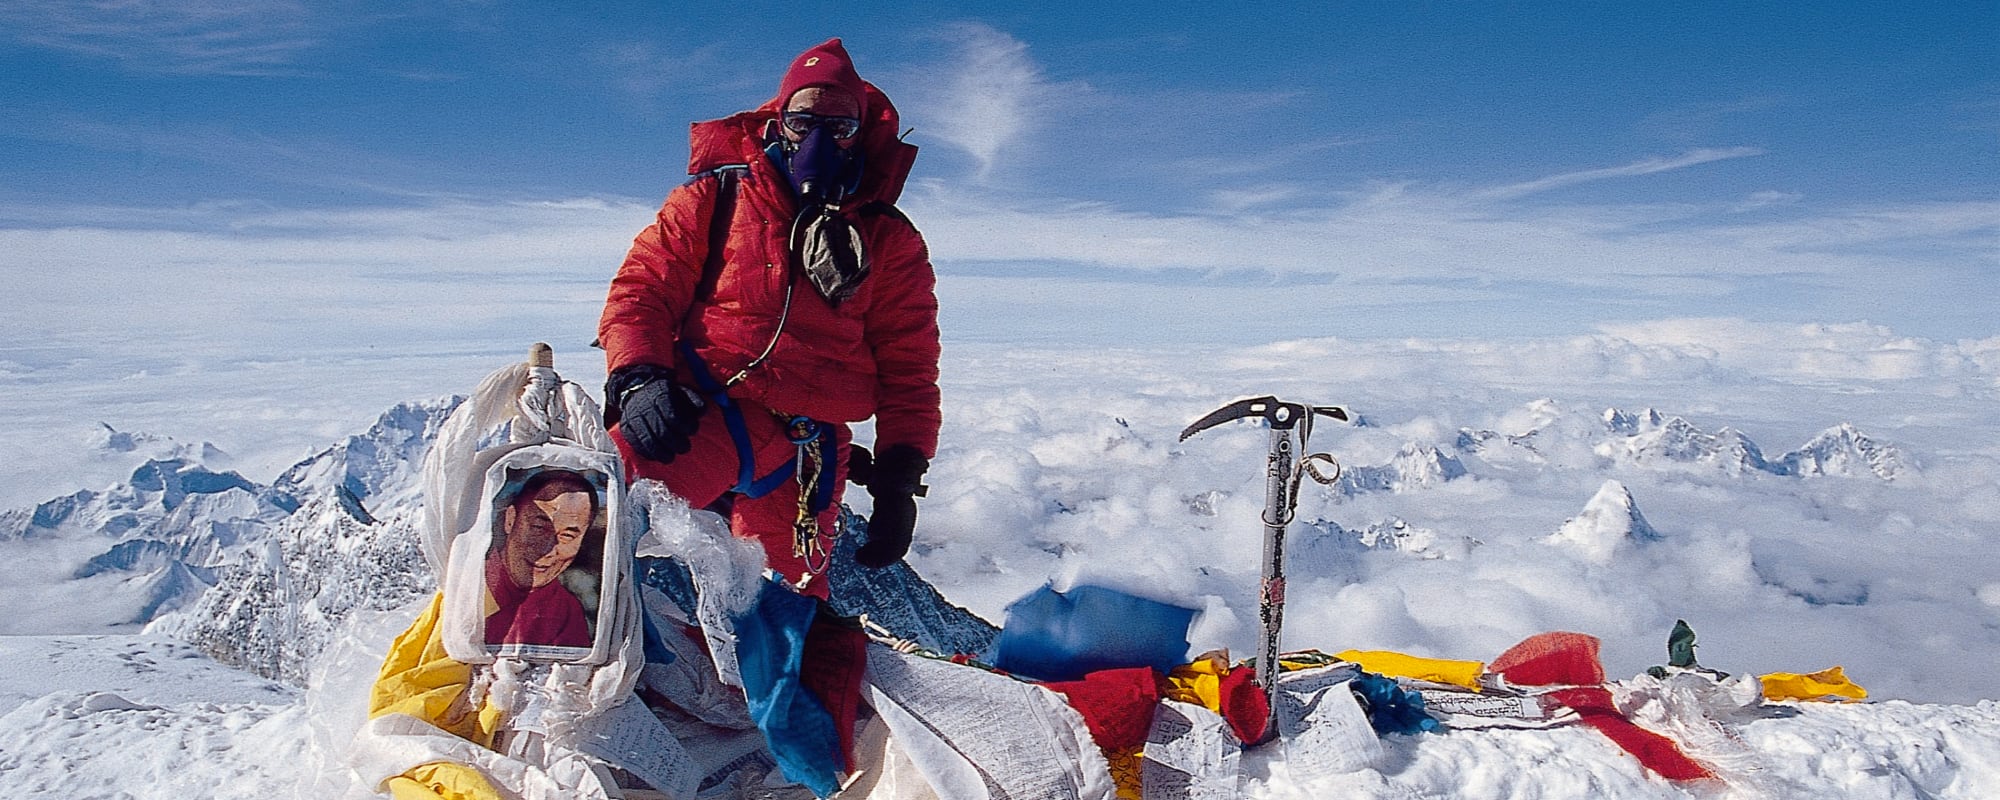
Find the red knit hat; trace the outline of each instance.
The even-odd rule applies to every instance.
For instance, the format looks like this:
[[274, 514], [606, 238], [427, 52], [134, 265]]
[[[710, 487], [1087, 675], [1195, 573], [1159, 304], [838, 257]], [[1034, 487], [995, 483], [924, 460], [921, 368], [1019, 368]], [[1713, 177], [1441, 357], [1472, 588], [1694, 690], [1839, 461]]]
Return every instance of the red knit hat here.
[[863, 82], [852, 66], [851, 60], [840, 39], [833, 38], [802, 53], [793, 61], [782, 79], [778, 97], [780, 104], [787, 102], [800, 89], [817, 86], [837, 87], [849, 93], [860, 106], [865, 119], [867, 98]]

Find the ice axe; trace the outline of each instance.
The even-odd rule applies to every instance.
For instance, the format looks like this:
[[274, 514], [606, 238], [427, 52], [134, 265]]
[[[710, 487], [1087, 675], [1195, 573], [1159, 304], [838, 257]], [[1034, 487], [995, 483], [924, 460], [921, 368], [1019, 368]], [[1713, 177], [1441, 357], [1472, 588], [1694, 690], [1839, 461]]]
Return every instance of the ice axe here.
[[1332, 483], [1339, 476], [1339, 464], [1325, 452], [1298, 457], [1307, 447], [1314, 416], [1324, 416], [1344, 422], [1350, 417], [1343, 407], [1281, 402], [1274, 395], [1237, 401], [1208, 414], [1187, 427], [1180, 435], [1181, 442], [1200, 432], [1237, 419], [1260, 418], [1268, 424], [1270, 445], [1266, 469], [1266, 505], [1262, 518], [1265, 526], [1260, 597], [1261, 648], [1256, 679], [1264, 691], [1268, 709], [1263, 741], [1277, 733], [1276, 685], [1285, 588], [1283, 553], [1286, 530], [1293, 517], [1300, 480], [1307, 473], [1320, 483]]

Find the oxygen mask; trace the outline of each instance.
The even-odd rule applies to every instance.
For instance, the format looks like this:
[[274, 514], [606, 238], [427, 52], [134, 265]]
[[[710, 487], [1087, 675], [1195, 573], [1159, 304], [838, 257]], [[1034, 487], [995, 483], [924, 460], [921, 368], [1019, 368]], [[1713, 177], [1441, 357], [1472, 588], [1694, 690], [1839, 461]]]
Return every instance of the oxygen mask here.
[[799, 131], [795, 120], [810, 118], [816, 123], [807, 126], [803, 138], [790, 148], [786, 160], [787, 171], [803, 202], [815, 205], [837, 204], [858, 187], [860, 172], [858, 155], [850, 148], [842, 147], [841, 142], [854, 136], [857, 129], [852, 118], [827, 117], [798, 113], [786, 113], [785, 125], [795, 132]]

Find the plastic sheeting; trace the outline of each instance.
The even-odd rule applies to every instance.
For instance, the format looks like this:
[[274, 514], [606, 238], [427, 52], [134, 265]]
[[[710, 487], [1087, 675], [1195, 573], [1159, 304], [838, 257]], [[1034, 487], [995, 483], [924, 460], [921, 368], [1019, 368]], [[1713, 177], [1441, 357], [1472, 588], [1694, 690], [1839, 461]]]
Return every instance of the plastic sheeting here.
[[1867, 699], [1867, 691], [1847, 678], [1841, 666], [1836, 666], [1811, 674], [1786, 673], [1771, 673], [1760, 677], [1763, 696], [1768, 699], [1813, 701], [1852, 702]]
[[1483, 662], [1418, 657], [1392, 651], [1367, 651], [1347, 650], [1334, 655], [1338, 659], [1358, 664], [1366, 671], [1393, 677], [1406, 678], [1459, 686], [1476, 692], [1482, 689], [1479, 678], [1486, 671]]
[[635, 512], [641, 516], [646, 531], [636, 546], [636, 556], [655, 558], [675, 557], [688, 567], [696, 592], [695, 622], [708, 642], [720, 680], [731, 686], [743, 686], [735, 658], [734, 619], [748, 612], [759, 600], [766, 565], [764, 549], [756, 540], [732, 536], [727, 520], [714, 513], [690, 508], [687, 502], [654, 480], [643, 479], [633, 482], [628, 495]]
[[1531, 686], [1566, 685], [1596, 686], [1605, 683], [1605, 675], [1599, 659], [1600, 642], [1595, 636], [1573, 632], [1547, 632], [1532, 636], [1517, 644], [1491, 662], [1489, 669], [1514, 684]]
[[1083, 584], [1064, 594], [1047, 585], [1014, 602], [1006, 609], [1006, 621], [996, 645], [995, 665], [1008, 671], [1046, 681], [1075, 680], [1095, 671], [1128, 667], [1150, 667], [1164, 673], [1183, 663], [1188, 649], [1187, 630], [1197, 611], [1102, 587]]

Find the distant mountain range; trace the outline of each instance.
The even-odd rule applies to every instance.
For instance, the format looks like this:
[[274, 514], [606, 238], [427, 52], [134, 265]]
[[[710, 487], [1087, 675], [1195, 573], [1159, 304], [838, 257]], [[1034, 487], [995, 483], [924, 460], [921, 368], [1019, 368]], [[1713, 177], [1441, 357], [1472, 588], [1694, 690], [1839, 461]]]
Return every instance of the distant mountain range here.
[[[392, 610], [435, 591], [436, 582], [417, 547], [422, 498], [418, 478], [425, 451], [461, 398], [397, 404], [370, 427], [292, 466], [267, 485], [205, 465], [204, 457], [223, 458], [211, 445], [189, 446], [106, 428], [100, 446], [166, 456], [145, 460], [123, 484], [58, 497], [30, 508], [0, 512], [0, 540], [101, 540], [105, 548], [75, 571], [78, 579], [124, 574], [137, 624], [191, 642], [223, 662], [297, 684], [349, 614], [359, 609]], [[1587, 423], [1549, 408], [1525, 434], [1463, 429], [1449, 446], [1410, 442], [1386, 463], [1348, 467], [1332, 488], [1336, 496], [1415, 491], [1516, 464], [1618, 467], [1649, 469], [1714, 469], [1736, 477], [1760, 474], [1802, 479], [1829, 476], [1890, 481], [1916, 468], [1904, 454], [1843, 422], [1773, 460], [1742, 433], [1726, 428], [1710, 432], [1659, 411], [1608, 409]], [[905, 563], [880, 570], [835, 570], [834, 606], [845, 615], [865, 614], [897, 635], [939, 652], [981, 654], [998, 633], [992, 624], [951, 603]], [[1629, 544], [1658, 538], [1622, 484], [1613, 480], [1547, 540], [1601, 560]], [[1394, 550], [1421, 558], [1462, 558], [1480, 543], [1391, 519], [1355, 531], [1321, 520], [1309, 522], [1306, 546]], [[849, 561], [867, 522], [850, 514], [835, 558]], [[690, 587], [671, 569], [653, 571], [653, 583], [686, 602]]]

